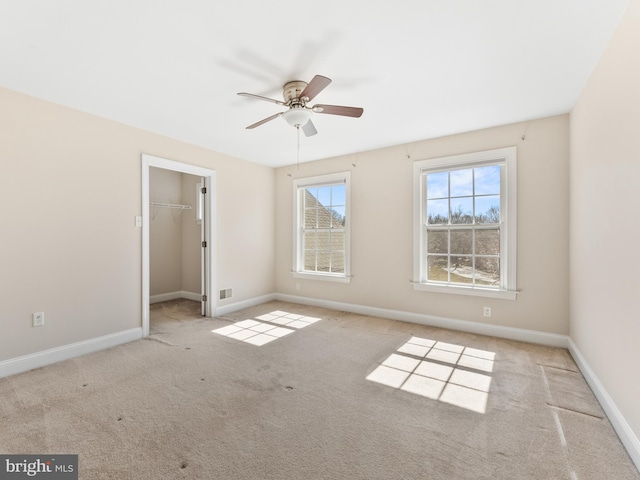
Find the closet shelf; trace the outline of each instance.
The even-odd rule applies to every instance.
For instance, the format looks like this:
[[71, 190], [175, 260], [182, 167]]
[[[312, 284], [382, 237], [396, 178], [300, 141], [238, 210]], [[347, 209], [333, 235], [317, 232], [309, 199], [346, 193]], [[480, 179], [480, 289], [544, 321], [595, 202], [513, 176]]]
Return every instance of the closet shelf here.
[[160, 207], [173, 209], [188, 210], [192, 209], [192, 205], [172, 204], [164, 203], [150, 202], [149, 206], [156, 207]]

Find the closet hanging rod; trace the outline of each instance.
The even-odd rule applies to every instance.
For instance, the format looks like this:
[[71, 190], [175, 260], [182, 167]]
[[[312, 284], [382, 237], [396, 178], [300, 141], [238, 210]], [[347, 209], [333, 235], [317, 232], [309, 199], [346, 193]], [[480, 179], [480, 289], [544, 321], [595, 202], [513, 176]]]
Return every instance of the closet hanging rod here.
[[175, 209], [188, 210], [192, 209], [192, 205], [173, 204], [150, 202], [149, 206], [156, 207], [161, 207]]

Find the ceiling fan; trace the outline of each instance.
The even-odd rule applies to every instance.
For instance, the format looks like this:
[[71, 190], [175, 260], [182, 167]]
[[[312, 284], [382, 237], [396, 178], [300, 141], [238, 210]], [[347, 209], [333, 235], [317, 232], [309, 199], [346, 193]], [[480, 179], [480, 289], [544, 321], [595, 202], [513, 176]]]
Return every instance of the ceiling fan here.
[[306, 105], [331, 83], [332, 79], [316, 74], [309, 83], [299, 80], [287, 82], [283, 87], [283, 95], [284, 101], [277, 100], [262, 96], [244, 92], [237, 93], [238, 95], [266, 101], [290, 108], [286, 111], [277, 113], [245, 128], [252, 129], [279, 117], [283, 117], [289, 125], [301, 128], [307, 138], [318, 133], [311, 119], [314, 113], [337, 115], [357, 118], [361, 116], [364, 108], [321, 104], [310, 106]]

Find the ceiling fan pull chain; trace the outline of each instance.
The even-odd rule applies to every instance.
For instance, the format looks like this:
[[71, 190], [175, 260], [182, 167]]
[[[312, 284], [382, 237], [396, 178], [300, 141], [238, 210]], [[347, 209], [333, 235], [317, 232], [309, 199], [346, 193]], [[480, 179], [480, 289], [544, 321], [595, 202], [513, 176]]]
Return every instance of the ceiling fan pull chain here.
[[297, 133], [297, 170], [299, 170], [300, 152], [300, 125], [296, 125]]

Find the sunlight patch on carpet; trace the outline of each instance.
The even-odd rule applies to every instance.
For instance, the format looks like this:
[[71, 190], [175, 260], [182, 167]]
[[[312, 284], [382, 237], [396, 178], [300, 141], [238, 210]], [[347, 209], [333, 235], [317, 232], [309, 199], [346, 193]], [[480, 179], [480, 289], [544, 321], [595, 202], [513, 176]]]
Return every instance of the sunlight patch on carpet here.
[[492, 377], [486, 374], [493, 372], [495, 353], [414, 336], [380, 364], [366, 379], [387, 386], [470, 410], [479, 413], [485, 413]]
[[255, 319], [246, 319], [227, 326], [213, 330], [211, 332], [257, 346], [261, 346], [283, 337], [294, 332], [299, 329], [306, 327], [321, 320], [320, 318], [303, 316], [278, 310], [255, 317]]

